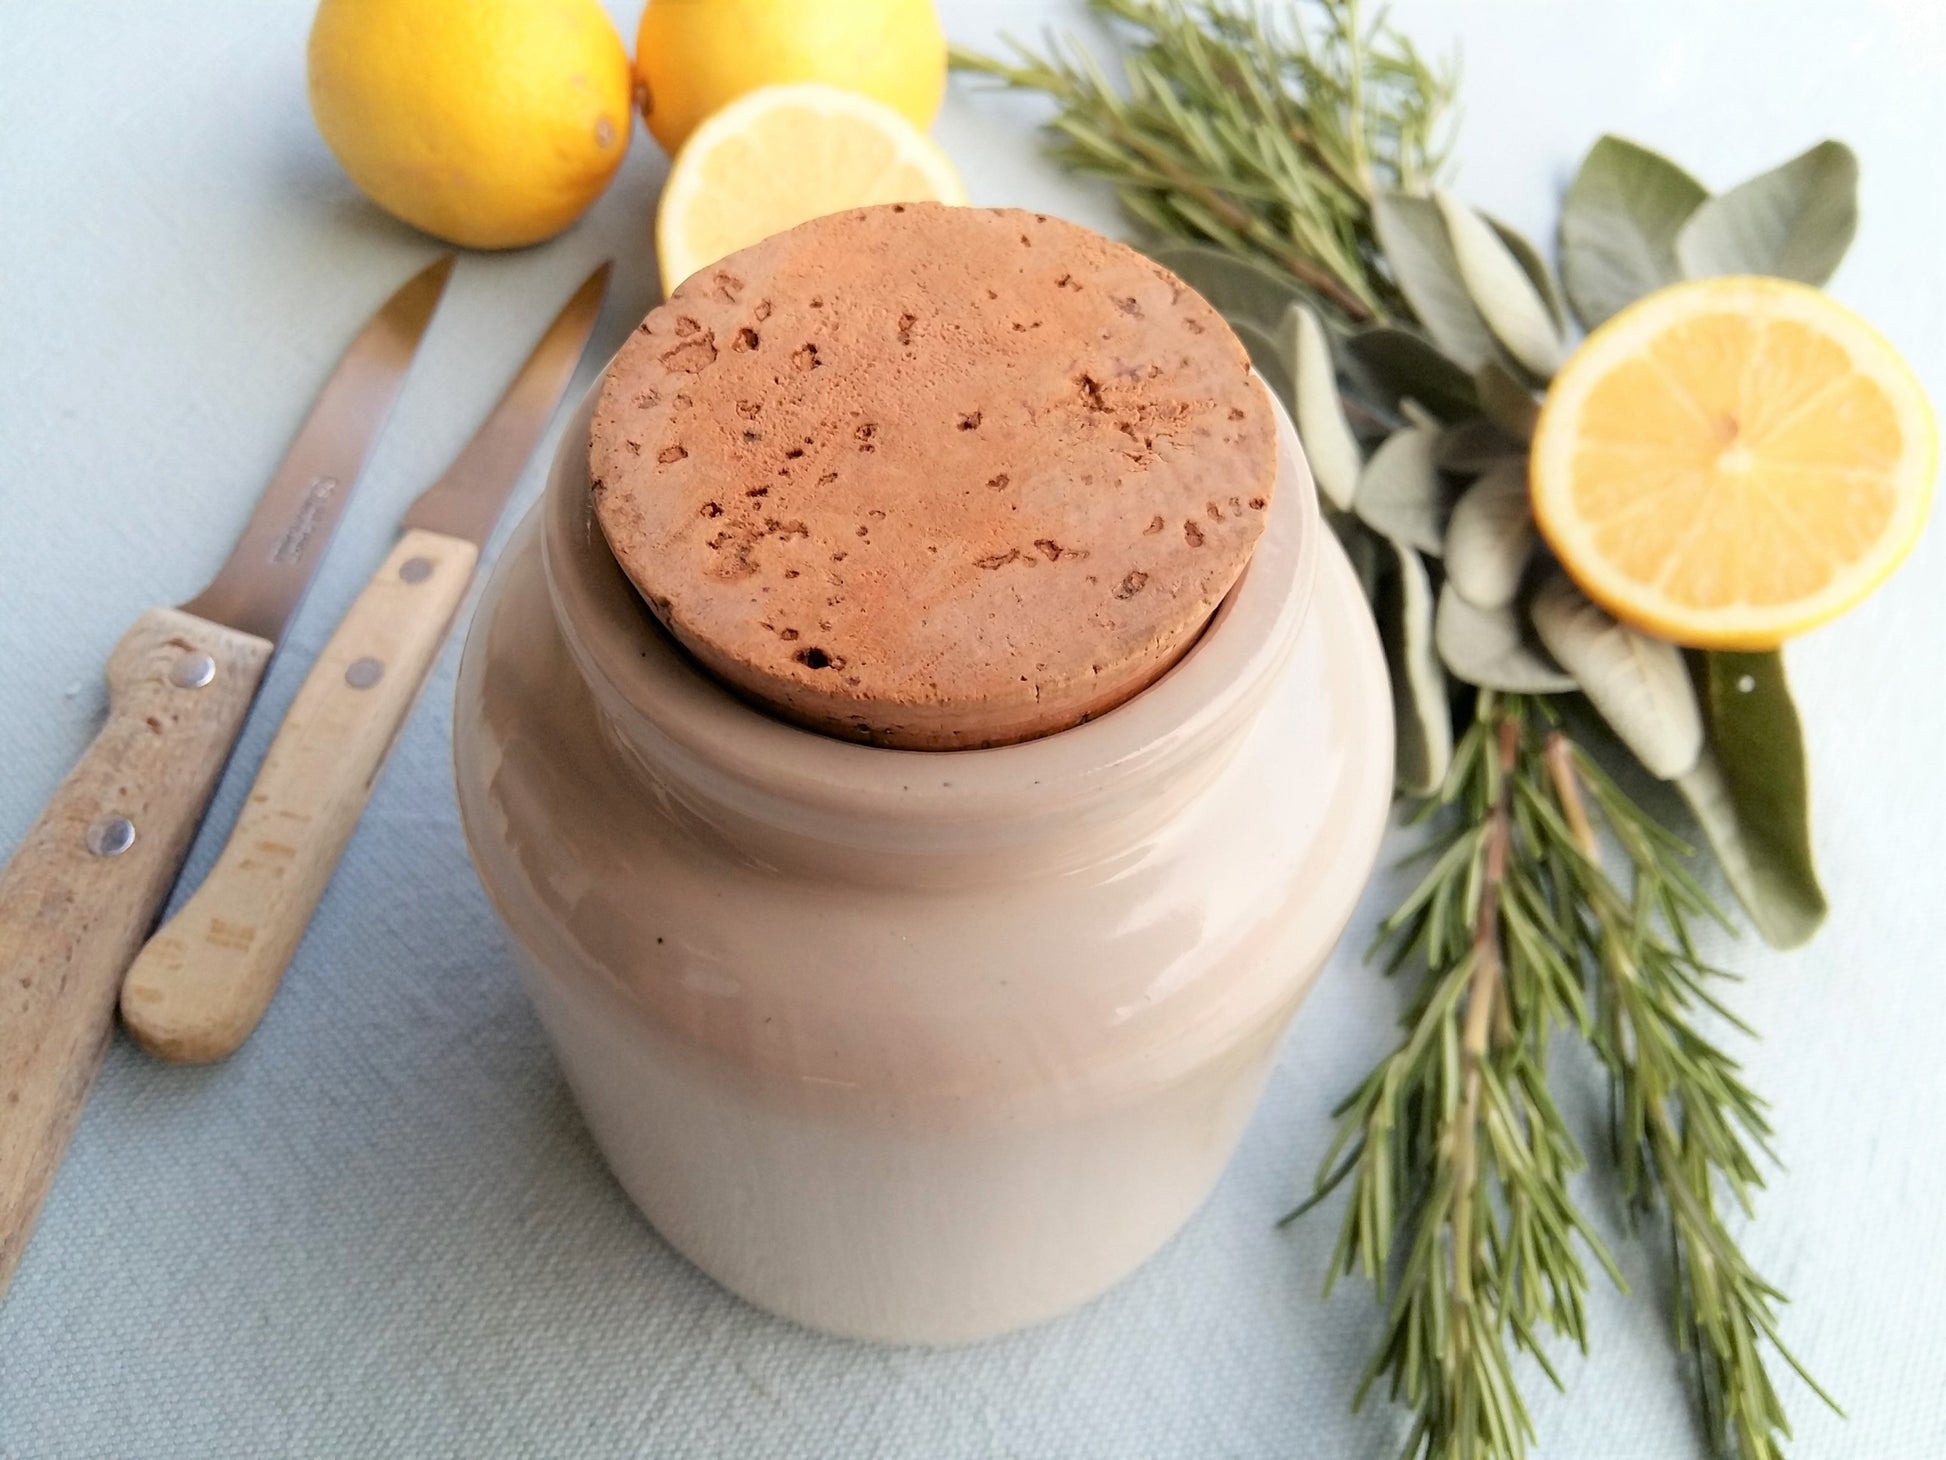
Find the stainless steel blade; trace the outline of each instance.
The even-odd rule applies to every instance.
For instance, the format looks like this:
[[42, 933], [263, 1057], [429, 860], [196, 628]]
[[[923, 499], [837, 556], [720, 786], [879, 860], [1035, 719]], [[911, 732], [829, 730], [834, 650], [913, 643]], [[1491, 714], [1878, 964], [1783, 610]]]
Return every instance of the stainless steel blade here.
[[457, 256], [448, 254], [410, 279], [378, 310], [343, 354], [259, 501], [227, 561], [199, 595], [179, 606], [185, 611], [276, 642], [297, 605], [324, 551], [445, 287]]
[[401, 521], [404, 527], [428, 530], [484, 544], [571, 379], [596, 322], [608, 285], [612, 261], [595, 268], [562, 309], [485, 421], [439, 479], [412, 503]]

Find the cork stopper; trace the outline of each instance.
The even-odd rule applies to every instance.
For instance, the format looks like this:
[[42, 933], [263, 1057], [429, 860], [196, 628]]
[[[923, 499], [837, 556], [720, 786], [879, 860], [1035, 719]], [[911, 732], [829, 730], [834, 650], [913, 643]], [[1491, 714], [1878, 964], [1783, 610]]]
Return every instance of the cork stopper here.
[[712, 673], [777, 714], [832, 735], [910, 750], [1003, 745], [1064, 729], [1111, 709], [1153, 681], [1185, 652], [1238, 576], [1261, 532], [1277, 468], [1272, 409], [1238, 340], [1204, 299], [1137, 252], [1061, 220], [1024, 212], [896, 203], [822, 218], [766, 240], [689, 279], [635, 331], [608, 369], [592, 422], [590, 462], [597, 519], [619, 564], [668, 631]]

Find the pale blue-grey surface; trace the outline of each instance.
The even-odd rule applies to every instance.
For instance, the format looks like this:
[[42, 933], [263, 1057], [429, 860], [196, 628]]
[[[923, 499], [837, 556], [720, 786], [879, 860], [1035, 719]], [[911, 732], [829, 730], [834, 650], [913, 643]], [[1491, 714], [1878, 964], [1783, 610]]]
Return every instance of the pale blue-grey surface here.
[[[544, 1047], [460, 844], [446, 766], [454, 645], [443, 657], [266, 1023], [239, 1057], [215, 1070], [174, 1070], [114, 1048], [0, 1317], [0, 1457], [437, 1456], [1364, 1457], [1391, 1453], [1398, 1417], [1346, 1405], [1378, 1320], [1362, 1288], [1317, 1301], [1336, 1214], [1278, 1234], [1271, 1224], [1327, 1139], [1326, 1110], [1382, 1049], [1397, 999], [1354, 955], [1400, 883], [1382, 875], [1341, 953], [1302, 1013], [1237, 1163], [1205, 1211], [1147, 1268], [1090, 1309], [1039, 1331], [949, 1354], [872, 1349], [798, 1332], [723, 1295], [659, 1243], [603, 1172]], [[304, 3], [9, 3], [0, 35], [0, 849], [11, 847], [94, 728], [102, 657], [141, 608], [186, 597], [217, 562], [334, 355], [365, 312], [436, 247], [367, 207], [316, 139], [303, 98]], [[1751, 975], [1735, 1002], [1766, 1034], [1747, 1054], [1754, 1083], [1774, 1099], [1784, 1159], [1749, 1245], [1794, 1299], [1784, 1330], [1853, 1416], [1841, 1423], [1786, 1381], [1801, 1457], [1918, 1460], [1946, 1453], [1946, 775], [1946, 550], [1936, 527], [1892, 584], [1858, 613], [1791, 652], [1815, 754], [1817, 833], [1835, 913], [1816, 945], [1790, 957], [1743, 945], [1725, 955]], [[1834, 291], [1877, 321], [1946, 400], [1945, 22], [1935, 1], [1614, 4], [1415, 0], [1398, 13], [1427, 43], [1465, 42], [1464, 191], [1541, 234], [1574, 161], [1604, 128], [1635, 135], [1723, 185], [1833, 133], [1863, 155], [1864, 228]], [[188, 870], [205, 870], [304, 666], [385, 548], [399, 510], [465, 437], [560, 299], [601, 255], [621, 261], [597, 346], [611, 349], [657, 295], [648, 233], [662, 158], [642, 132], [621, 179], [580, 228], [533, 252], [465, 258], [334, 549], [280, 656]], [[1623, 1246], [1637, 1301], [1595, 1294], [1592, 1362], [1563, 1357], [1564, 1397], [1533, 1387], [1542, 1455], [1612, 1460], [1701, 1454], [1664, 1333], [1657, 1268]], [[938, 130], [979, 202], [1028, 204], [1113, 229], [1109, 205], [1036, 157], [1031, 107], [955, 87]], [[948, 30], [967, 42], [1074, 20], [1077, 4], [945, 2]], [[611, 4], [631, 39], [635, 5]]]

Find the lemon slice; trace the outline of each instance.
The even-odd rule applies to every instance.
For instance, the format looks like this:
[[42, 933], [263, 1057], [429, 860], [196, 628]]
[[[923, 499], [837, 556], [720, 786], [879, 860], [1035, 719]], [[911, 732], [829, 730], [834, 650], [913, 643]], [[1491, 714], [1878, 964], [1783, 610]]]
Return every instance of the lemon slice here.
[[922, 201], [964, 204], [964, 187], [947, 156], [896, 110], [877, 100], [820, 83], [797, 83], [755, 89], [714, 114], [690, 136], [673, 163], [659, 206], [656, 243], [665, 291], [728, 254], [811, 218], [869, 204]]
[[1551, 384], [1532, 444], [1530, 471], [1535, 518], [1545, 538], [1579, 586], [1616, 616], [1664, 639], [1703, 648], [1766, 649], [1836, 616], [1881, 584], [1914, 543], [1927, 515], [1938, 463], [1937, 427], [1921, 385], [1896, 351], [1863, 320], [1815, 289], [1778, 279], [1726, 276], [1670, 286], [1621, 311], [1587, 339]]

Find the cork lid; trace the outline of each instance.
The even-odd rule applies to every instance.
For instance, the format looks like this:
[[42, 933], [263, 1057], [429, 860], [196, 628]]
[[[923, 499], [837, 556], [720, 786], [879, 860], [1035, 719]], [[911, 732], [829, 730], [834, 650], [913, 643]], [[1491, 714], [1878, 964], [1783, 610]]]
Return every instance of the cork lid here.
[[832, 735], [913, 750], [1009, 744], [1066, 728], [1109, 710], [1157, 678], [1185, 652], [1242, 570], [1261, 531], [1277, 468], [1272, 407], [1236, 338], [1201, 297], [1137, 252], [1064, 221], [1024, 212], [896, 203], [822, 218], [766, 240], [689, 279], [641, 325], [609, 366], [593, 418], [589, 457], [597, 517], [616, 559], [661, 622], [708, 670], [779, 715]]

